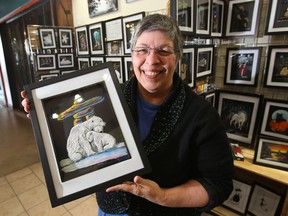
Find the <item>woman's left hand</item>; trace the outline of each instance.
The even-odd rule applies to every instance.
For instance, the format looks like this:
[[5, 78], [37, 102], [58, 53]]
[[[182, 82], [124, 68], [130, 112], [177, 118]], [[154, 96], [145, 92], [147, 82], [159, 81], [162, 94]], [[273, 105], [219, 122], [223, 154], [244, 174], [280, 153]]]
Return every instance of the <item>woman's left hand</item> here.
[[121, 184], [113, 186], [107, 189], [106, 188], [106, 192], [118, 191], [119, 190], [127, 192], [146, 199], [150, 201], [151, 202], [161, 205], [161, 204], [165, 203], [165, 189], [160, 188], [158, 184], [156, 182], [146, 179], [139, 177], [141, 176], [137, 176], [134, 178], [134, 182], [125, 182]]

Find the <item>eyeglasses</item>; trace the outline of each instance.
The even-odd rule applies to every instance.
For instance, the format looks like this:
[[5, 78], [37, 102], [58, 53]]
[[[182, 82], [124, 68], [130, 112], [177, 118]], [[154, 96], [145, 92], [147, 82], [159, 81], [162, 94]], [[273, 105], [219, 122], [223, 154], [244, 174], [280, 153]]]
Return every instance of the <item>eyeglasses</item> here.
[[132, 50], [135, 53], [140, 57], [146, 57], [150, 55], [152, 49], [153, 51], [154, 49], [154, 51], [157, 56], [166, 57], [174, 53], [174, 52], [178, 50], [176, 50], [170, 47], [158, 48], [142, 47], [136, 47], [136, 48]]

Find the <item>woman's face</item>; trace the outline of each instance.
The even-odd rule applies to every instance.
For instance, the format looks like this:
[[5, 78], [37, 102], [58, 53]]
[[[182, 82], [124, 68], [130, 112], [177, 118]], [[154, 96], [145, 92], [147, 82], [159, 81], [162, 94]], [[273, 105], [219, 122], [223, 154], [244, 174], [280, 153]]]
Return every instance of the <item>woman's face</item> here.
[[[140, 85], [140, 91], [146, 91], [150, 93], [163, 94], [169, 94], [169, 90], [171, 89], [173, 82], [173, 75], [177, 65], [176, 59], [176, 55], [174, 51], [173, 42], [165, 34], [160, 31], [154, 31], [150, 32], [143, 32], [138, 39], [135, 46], [135, 50], [132, 55], [133, 66], [134, 68], [134, 72]], [[143, 48], [150, 48], [150, 53], [143, 52]]]

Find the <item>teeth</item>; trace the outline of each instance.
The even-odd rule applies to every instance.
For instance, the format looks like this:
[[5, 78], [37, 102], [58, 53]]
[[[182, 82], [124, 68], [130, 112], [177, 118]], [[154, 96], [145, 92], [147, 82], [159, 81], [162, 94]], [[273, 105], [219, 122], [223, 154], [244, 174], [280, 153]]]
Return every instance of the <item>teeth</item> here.
[[145, 71], [145, 74], [149, 76], [155, 76], [159, 73], [157, 72], [149, 72]]

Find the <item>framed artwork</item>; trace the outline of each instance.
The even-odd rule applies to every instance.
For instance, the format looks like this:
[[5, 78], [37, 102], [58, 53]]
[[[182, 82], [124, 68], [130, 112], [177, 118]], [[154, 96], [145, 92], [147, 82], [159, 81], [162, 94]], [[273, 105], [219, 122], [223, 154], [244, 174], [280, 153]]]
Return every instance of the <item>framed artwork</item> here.
[[145, 15], [145, 12], [141, 12], [139, 13], [123, 17], [122, 19], [122, 23], [124, 32], [124, 53], [126, 54], [130, 54], [131, 52], [131, 38], [139, 21], [142, 20]]
[[179, 75], [182, 80], [191, 87], [195, 87], [195, 60], [194, 62], [195, 54], [195, 49], [196, 48], [187, 46], [183, 48], [183, 52], [182, 59], [180, 59], [179, 64]]
[[262, 96], [254, 94], [249, 94], [239, 93], [221, 90], [219, 91], [218, 112], [224, 125], [226, 129], [228, 138], [232, 140], [246, 144], [253, 147], [255, 134], [257, 127], [256, 123], [257, 121], [257, 117], [258, 111], [262, 101]]
[[194, 4], [194, 0], [176, 0], [174, 1], [170, 1], [170, 15], [175, 18], [181, 31], [182, 32], [186, 34], [193, 34], [194, 32], [194, 21], [195, 11], [194, 13], [195, 8]]
[[227, 48], [226, 55], [226, 64], [224, 84], [229, 85], [242, 85], [255, 86], [257, 85], [258, 77], [258, 71], [260, 63], [260, 60], [262, 48], [260, 47], [254, 47], [252, 48]]
[[233, 1], [229, 1], [228, 8], [227, 17], [226, 36], [233, 36], [237, 37], [246, 36], [255, 36], [257, 35], [258, 27], [260, 16], [260, 10], [262, 1], [260, 0], [231, 0]]
[[258, 140], [256, 147], [254, 158], [254, 163], [257, 164], [282, 170], [284, 170], [288, 171], [288, 163], [287, 159], [288, 145], [287, 140], [286, 142], [282, 140], [269, 138], [267, 137], [259, 137]]
[[92, 66], [97, 65], [103, 63], [104, 63], [104, 57], [90, 57], [90, 65]]
[[54, 49], [56, 48], [55, 33], [53, 28], [39, 28], [39, 33], [42, 49]]
[[233, 190], [229, 197], [223, 204], [223, 205], [236, 212], [242, 214], [240, 215], [245, 215], [249, 198], [250, 198], [250, 194], [252, 187], [252, 186], [243, 182], [233, 179]]
[[210, 36], [211, 23], [211, 10], [212, 0], [196, 0], [196, 35]]
[[267, 16], [267, 20], [265, 32], [267, 34], [280, 34], [287, 33], [288, 31], [288, 15], [287, 13], [288, 3], [287, 1], [279, 0], [269, 0], [269, 3]]
[[286, 45], [282, 45], [280, 46], [269, 46], [268, 48], [267, 63], [265, 74], [264, 86], [267, 87], [271, 87], [288, 88], [288, 46]]
[[73, 72], [77, 71], [75, 70], [64, 70], [66, 71], [61, 71], [61, 75], [67, 74]]
[[204, 99], [205, 97], [206, 102], [207, 100], [214, 108], [216, 105], [216, 92], [215, 91], [211, 91], [213, 92], [205, 93]]
[[106, 57], [106, 62], [111, 62], [114, 70], [119, 81], [119, 83], [123, 83], [125, 79], [124, 77], [123, 68], [123, 62], [122, 57]]
[[50, 74], [44, 74], [40, 75], [40, 80], [38, 81], [41, 81], [52, 78], [57, 77], [60, 75], [57, 73], [52, 73]]
[[196, 69], [196, 77], [200, 77], [212, 74], [213, 64], [213, 54], [214, 56], [213, 50], [213, 46], [209, 46], [201, 47], [200, 45], [198, 49], [197, 47]]
[[106, 63], [44, 81], [25, 86], [25, 90], [33, 103], [33, 107], [30, 112], [32, 123], [49, 194], [51, 203], [54, 207], [104, 189], [110, 186], [130, 180], [136, 175], [141, 175], [150, 171], [150, 167], [139, 138], [123, 94], [111, 64]]
[[78, 68], [79, 70], [84, 69], [90, 67], [90, 61], [89, 57], [78, 57]]
[[37, 60], [37, 69], [40, 70], [49, 70], [56, 69], [56, 56], [53, 54], [40, 54], [36, 56]]
[[281, 200], [281, 196], [257, 184], [255, 184], [251, 197], [248, 208], [248, 212], [251, 213], [256, 216], [269, 216], [280, 215], [279, 209], [279, 205]]
[[119, 41], [114, 41], [108, 42], [106, 43], [106, 47], [108, 56], [122, 55], [124, 54], [123, 47], [123, 41], [121, 40], [117, 40]]
[[90, 48], [90, 52], [93, 56], [94, 55], [104, 54], [105, 49], [104, 46], [103, 25], [102, 21], [88, 26], [89, 32]]
[[130, 79], [134, 74], [134, 70], [132, 61], [132, 57], [128, 56], [125, 56], [124, 59], [124, 63], [125, 75], [125, 79], [126, 81]]
[[123, 38], [122, 22], [122, 18], [120, 17], [117, 18], [105, 21], [106, 41], [107, 42], [109, 42], [117, 40], [122, 40]]
[[74, 67], [74, 57], [73, 53], [61, 53], [63, 54], [59, 54], [57, 55], [58, 59], [58, 68], [69, 68]]
[[222, 37], [223, 33], [223, 27], [224, 11], [225, 7], [224, 0], [212, 0], [211, 18], [211, 36], [214, 37]]
[[72, 29], [68, 28], [59, 28], [58, 31], [59, 44], [60, 48], [73, 48], [73, 36]]
[[83, 26], [75, 28], [76, 39], [77, 53], [79, 55], [89, 55], [89, 42], [87, 28], [86, 26]]
[[278, 100], [264, 99], [264, 110], [262, 118], [262, 123], [260, 131], [260, 134], [277, 138], [281, 139], [285, 139], [288, 140], [288, 102], [286, 101]]
[[89, 17], [92, 18], [100, 15], [105, 14], [119, 10], [118, 9], [118, 0], [108, 0], [110, 1], [104, 0], [87, 0], [88, 4]]

